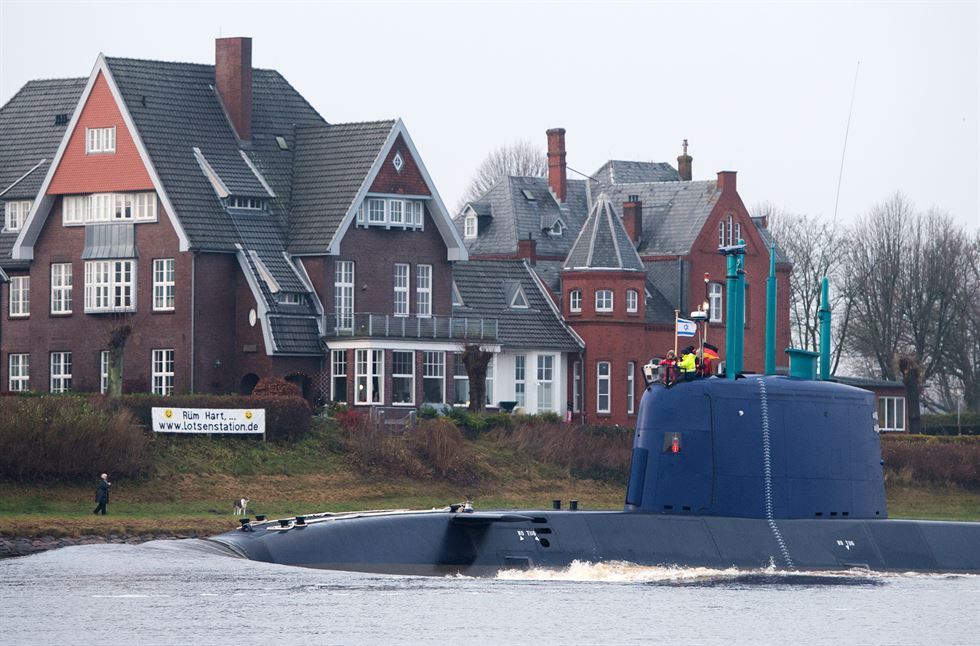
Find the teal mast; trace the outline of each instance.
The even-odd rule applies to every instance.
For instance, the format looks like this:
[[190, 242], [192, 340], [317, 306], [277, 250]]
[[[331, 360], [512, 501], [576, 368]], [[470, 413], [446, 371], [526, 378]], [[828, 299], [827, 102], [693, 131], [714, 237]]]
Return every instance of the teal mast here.
[[821, 306], [818, 314], [820, 330], [819, 380], [829, 380], [830, 376], [830, 354], [831, 332], [831, 312], [829, 304], [829, 280], [824, 276], [821, 286]]
[[726, 378], [733, 380], [742, 370], [742, 341], [744, 314], [744, 242], [740, 240], [738, 245], [726, 246], [719, 249], [720, 254], [726, 256], [726, 348], [725, 352]]
[[767, 287], [766, 324], [765, 351], [765, 375], [773, 375], [776, 371], [776, 312], [777, 286], [775, 266], [775, 244], [771, 243], [769, 248], [770, 254], [770, 269]]

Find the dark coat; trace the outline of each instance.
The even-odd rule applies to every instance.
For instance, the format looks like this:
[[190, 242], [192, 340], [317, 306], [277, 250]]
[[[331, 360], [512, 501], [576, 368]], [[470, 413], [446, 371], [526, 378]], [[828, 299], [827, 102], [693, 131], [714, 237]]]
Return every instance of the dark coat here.
[[100, 480], [97, 487], [96, 496], [96, 503], [108, 503], [109, 499], [109, 483], [104, 480]]

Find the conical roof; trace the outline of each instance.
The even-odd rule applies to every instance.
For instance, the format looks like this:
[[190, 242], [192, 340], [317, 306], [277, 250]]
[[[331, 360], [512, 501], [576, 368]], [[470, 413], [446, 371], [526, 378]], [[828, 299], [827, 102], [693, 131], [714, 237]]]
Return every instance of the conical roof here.
[[563, 269], [568, 270], [630, 270], [643, 271], [645, 268], [612, 203], [603, 192], [595, 202], [582, 228], [565, 261]]

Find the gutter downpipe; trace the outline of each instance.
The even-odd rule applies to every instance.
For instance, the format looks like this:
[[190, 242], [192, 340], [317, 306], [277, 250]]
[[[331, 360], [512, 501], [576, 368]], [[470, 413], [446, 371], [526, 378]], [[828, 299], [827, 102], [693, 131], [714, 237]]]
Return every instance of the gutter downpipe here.
[[775, 244], [771, 243], [769, 248], [770, 254], [770, 271], [767, 283], [766, 326], [765, 349], [765, 375], [772, 375], [776, 373], [776, 352], [775, 348], [776, 342], [776, 314], [777, 284], [775, 266]]
[[824, 277], [821, 284], [821, 306], [818, 313], [820, 331], [819, 379], [825, 381], [830, 379], [830, 354], [831, 332], [831, 310], [829, 304], [829, 283], [828, 278]]

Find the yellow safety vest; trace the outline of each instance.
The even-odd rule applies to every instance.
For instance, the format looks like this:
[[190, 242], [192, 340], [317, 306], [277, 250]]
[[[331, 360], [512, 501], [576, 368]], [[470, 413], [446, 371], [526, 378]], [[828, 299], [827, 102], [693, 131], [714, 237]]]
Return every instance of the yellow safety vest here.
[[681, 359], [678, 364], [678, 367], [681, 372], [693, 372], [696, 370], [695, 355], [692, 353], [683, 355]]

